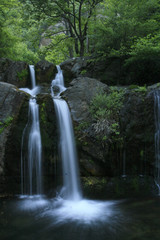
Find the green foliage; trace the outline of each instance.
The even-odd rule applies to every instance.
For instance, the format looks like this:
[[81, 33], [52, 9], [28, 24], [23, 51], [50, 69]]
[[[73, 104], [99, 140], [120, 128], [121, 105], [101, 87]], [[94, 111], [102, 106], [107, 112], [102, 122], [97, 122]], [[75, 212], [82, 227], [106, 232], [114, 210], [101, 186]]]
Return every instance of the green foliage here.
[[[66, 36], [62, 40], [67, 44], [68, 38], [74, 39], [72, 46], [68, 48], [68, 52], [70, 57], [72, 57], [74, 53], [79, 56], [83, 56], [85, 52], [85, 41], [87, 37], [88, 27], [89, 21], [93, 14], [96, 7], [102, 0], [96, 0], [92, 1], [84, 0], [57, 0], [55, 1], [51, 0], [47, 1], [31, 0], [27, 0], [28, 4], [31, 5], [31, 9], [29, 10], [32, 16], [37, 20], [42, 19], [46, 22], [48, 27], [55, 25], [55, 23], [63, 25], [60, 30], [57, 31], [56, 27], [49, 32], [48, 30], [48, 36], [58, 38], [62, 33]], [[58, 53], [60, 53], [63, 49], [57, 49]], [[56, 46], [59, 43], [59, 42], [58, 40]]]
[[[15, 60], [25, 61], [30, 64], [34, 64], [41, 59], [45, 59], [56, 64], [58, 64], [70, 57], [89, 55], [96, 56], [96, 62], [109, 56], [123, 57], [127, 58], [126, 67], [137, 65], [137, 68], [133, 69], [133, 78], [137, 78], [141, 79], [146, 71], [147, 66], [153, 64], [153, 71], [158, 71], [160, 52], [160, 2], [157, 0], [125, 0], [121, 1], [117, 0], [74, 0], [55, 0], [42, 1], [36, 0], [8, 0], [6, 5], [6, 0], [0, 0], [0, 29], [0, 53], [1, 57], [6, 57]], [[43, 46], [41, 39], [48, 39], [52, 42], [47, 46]], [[99, 111], [99, 115], [104, 115], [104, 111]], [[80, 74], [85, 75], [85, 69]]]
[[13, 121], [13, 117], [9, 116], [3, 121], [5, 122], [1, 122], [0, 120], [0, 134], [3, 132], [5, 128], [9, 126], [12, 122]]
[[[65, 34], [59, 34], [52, 37], [51, 36], [52, 41], [48, 46], [44, 47], [44, 46], [40, 48], [39, 53], [39, 54], [41, 58], [45, 58], [47, 61], [52, 62], [57, 65], [59, 64], [69, 57], [69, 50], [68, 50], [73, 44], [73, 39], [71, 38], [66, 38]], [[64, 40], [65, 38], [65, 42]]]
[[81, 75], [85, 75], [87, 73], [87, 69], [86, 71], [85, 69], [81, 71]]
[[130, 57], [126, 62], [126, 65], [134, 64], [137, 60], [151, 60], [151, 61], [155, 59], [160, 57], [160, 33], [157, 33], [157, 34], [153, 36], [150, 34], [149, 34], [145, 37], [141, 37], [135, 40], [133, 44], [130, 49], [129, 53]]
[[97, 134], [101, 135], [102, 142], [107, 140], [107, 135], [112, 135], [112, 139], [122, 140], [120, 136], [119, 114], [119, 113], [123, 104], [124, 92], [122, 89], [116, 89], [111, 88], [111, 92], [108, 94], [99, 92], [101, 93], [96, 94], [94, 98], [92, 99], [90, 107], [90, 111], [92, 116], [97, 121], [91, 126], [93, 126]]
[[146, 85], [142, 86], [134, 85], [130, 85], [129, 88], [133, 93], [140, 93], [142, 97], [143, 95], [143, 97], [146, 96], [147, 92], [147, 88]]
[[75, 130], [78, 131], [86, 129], [89, 125], [89, 123], [84, 121], [80, 123], [79, 124], [79, 125], [75, 127]]
[[123, 98], [124, 94], [123, 90], [112, 90], [110, 94], [100, 93], [96, 94], [94, 98], [92, 99], [90, 109], [91, 114], [97, 119], [102, 119], [106, 117], [109, 118], [114, 117], [116, 118], [122, 106], [123, 102]]
[[83, 177], [82, 180], [83, 184], [85, 189], [89, 189], [90, 190], [94, 188], [94, 190], [98, 191], [102, 191], [105, 187], [106, 188], [107, 183], [108, 183], [106, 178], [102, 177]]
[[141, 93], [145, 95], [147, 93], [147, 89], [146, 86], [140, 86], [133, 91]]
[[20, 81], [21, 81], [25, 80], [28, 76], [28, 71], [24, 69], [25, 70], [20, 71], [22, 72], [17, 72], [17, 75]]
[[[27, 46], [27, 41], [25, 32], [28, 31], [28, 25], [25, 30], [24, 26], [23, 11], [23, 6], [21, 2], [17, 0], [8, 0], [6, 5], [6, 1], [2, 0], [0, 2], [0, 9], [1, 13], [0, 18], [0, 25], [1, 29], [0, 34], [0, 53], [1, 57], [5, 57], [9, 58], [13, 60], [18, 60], [25, 61], [29, 63], [32, 63], [37, 62], [38, 58], [37, 54], [33, 52], [29, 46]], [[28, 40], [28, 43], [32, 41], [32, 34]]]
[[[128, 56], [129, 53], [132, 54], [140, 52], [142, 55], [148, 52], [153, 54], [157, 54], [157, 50], [159, 53], [159, 46], [153, 45], [153, 41], [148, 46], [148, 39], [144, 39], [150, 35], [155, 36], [159, 30], [160, 24], [160, 4], [158, 0], [144, 0], [140, 1], [132, 0], [134, 1], [128, 0], [121, 1], [115, 0], [104, 0], [101, 4], [97, 13], [98, 17], [95, 16], [94, 22], [90, 22], [89, 35], [90, 33], [90, 47], [94, 49], [94, 51], [102, 56], [118, 56]], [[155, 40], [159, 42], [157, 37]]]
[[44, 103], [42, 103], [40, 109], [40, 113], [41, 119], [44, 125], [46, 124], [46, 104]]

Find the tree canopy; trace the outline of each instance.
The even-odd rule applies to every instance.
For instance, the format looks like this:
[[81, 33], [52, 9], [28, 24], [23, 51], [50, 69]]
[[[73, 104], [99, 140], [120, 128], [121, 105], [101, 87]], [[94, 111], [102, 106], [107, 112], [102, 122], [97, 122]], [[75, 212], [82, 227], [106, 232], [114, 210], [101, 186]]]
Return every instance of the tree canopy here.
[[28, 0], [0, 0], [0, 53], [1, 57], [8, 57], [15, 60], [23, 60], [29, 62], [35, 62], [41, 59], [46, 59], [52, 62], [59, 63], [71, 57], [82, 56], [95, 56], [103, 58], [107, 56], [125, 56], [128, 62], [128, 64], [136, 59], [142, 59], [160, 55], [160, 2], [157, 0], [124, 0], [122, 1], [114, 0]]

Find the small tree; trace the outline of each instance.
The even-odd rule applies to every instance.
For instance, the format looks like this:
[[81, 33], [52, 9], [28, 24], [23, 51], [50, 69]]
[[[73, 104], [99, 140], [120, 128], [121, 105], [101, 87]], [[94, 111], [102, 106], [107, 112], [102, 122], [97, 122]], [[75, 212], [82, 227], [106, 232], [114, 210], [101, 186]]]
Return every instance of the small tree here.
[[[59, 21], [59, 22], [63, 22], [65, 27], [61, 31], [65, 32], [66, 38], [70, 38], [74, 39], [74, 46], [75, 52], [81, 56], [83, 56], [85, 51], [85, 42], [87, 35], [89, 21], [96, 7], [102, 0], [48, 0], [44, 1], [40, 0], [28, 0], [28, 1], [34, 8], [34, 12], [35, 10], [37, 19], [39, 18], [43, 18], [45, 19], [52, 24]], [[60, 32], [55, 32], [51, 34], [57, 34]], [[35, 16], [35, 12], [34, 13]]]

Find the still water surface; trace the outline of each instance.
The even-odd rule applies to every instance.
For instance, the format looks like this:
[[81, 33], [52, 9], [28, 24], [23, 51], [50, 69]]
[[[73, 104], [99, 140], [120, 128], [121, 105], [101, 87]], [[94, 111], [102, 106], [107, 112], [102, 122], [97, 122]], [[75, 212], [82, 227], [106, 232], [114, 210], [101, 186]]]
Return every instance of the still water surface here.
[[90, 200], [83, 200], [75, 202], [64, 200], [60, 198], [52, 199], [48, 199], [36, 197], [32, 198], [24, 197], [25, 198], [7, 199], [0, 199], [0, 240], [7, 240], [56, 240], [117, 240], [160, 240], [160, 198], [131, 199], [121, 200], [96, 201]]

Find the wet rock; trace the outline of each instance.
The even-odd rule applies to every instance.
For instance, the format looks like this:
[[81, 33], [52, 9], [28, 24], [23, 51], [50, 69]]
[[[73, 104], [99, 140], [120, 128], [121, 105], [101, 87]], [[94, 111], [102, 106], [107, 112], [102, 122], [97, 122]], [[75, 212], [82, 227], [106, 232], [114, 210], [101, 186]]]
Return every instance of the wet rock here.
[[[68, 102], [74, 122], [75, 133], [80, 161], [81, 171], [82, 174], [87, 174], [93, 176], [101, 173], [101, 175], [110, 177], [115, 176], [122, 175], [124, 170], [124, 159], [126, 164], [125, 168], [126, 174], [133, 175], [153, 175], [154, 157], [154, 134], [155, 130], [154, 121], [154, 106], [153, 87], [146, 88], [146, 87], [131, 86], [122, 88], [124, 95], [123, 102], [118, 117], [115, 118], [115, 123], [117, 120], [120, 127], [118, 135], [114, 134], [112, 137], [109, 132], [101, 136], [97, 130], [97, 133], [93, 127], [97, 120], [90, 114], [90, 104], [97, 90], [103, 90], [106, 94], [110, 94], [115, 88], [110, 88], [96, 80], [85, 77], [79, 77], [72, 81], [69, 88], [62, 95]], [[98, 166], [104, 170], [99, 172], [98, 167], [94, 166]]]
[[87, 58], [83, 58], [79, 57], [80, 58], [74, 58], [67, 60], [64, 62], [60, 64], [61, 69], [62, 69], [65, 81], [65, 85], [68, 87], [70, 83], [73, 79], [83, 75], [83, 73], [82, 75], [84, 69], [86, 68], [87, 64]]
[[68, 103], [71, 110], [72, 115], [74, 120], [77, 121], [82, 121], [89, 117], [90, 113], [89, 112], [89, 106], [90, 102], [97, 92], [102, 91], [107, 91], [107, 85], [104, 84], [95, 79], [85, 77], [81, 77], [74, 79], [70, 84], [71, 87], [70, 87], [64, 92], [62, 96], [66, 99]]
[[51, 84], [51, 80], [53, 80], [55, 76], [56, 72], [57, 74], [57, 69], [55, 65], [47, 61], [43, 60], [37, 63], [35, 67], [36, 79], [38, 85], [42, 85], [43, 82], [43, 86], [45, 84], [49, 85]]
[[57, 124], [53, 100], [50, 94], [39, 94], [37, 97], [37, 102], [39, 105], [40, 128], [41, 133], [42, 147], [42, 157], [43, 175], [44, 189], [42, 189], [46, 192], [51, 189], [53, 189], [54, 185], [56, 182], [56, 172], [58, 175], [57, 169], [57, 165], [58, 163], [59, 166], [61, 162], [57, 163], [58, 160], [58, 141], [59, 141], [57, 129]]
[[29, 75], [29, 71], [28, 64], [24, 63], [26, 62], [18, 61], [13, 61], [8, 59], [2, 58], [0, 60], [0, 81], [12, 84], [20, 88], [21, 87], [23, 87], [30, 86]]
[[[2, 192], [4, 188], [7, 189], [6, 184], [4, 187], [4, 180], [7, 184], [9, 178], [13, 177], [12, 181], [10, 182], [14, 182], [14, 178], [16, 178], [17, 168], [19, 172], [19, 166], [21, 150], [21, 144], [19, 138], [18, 133], [16, 133], [16, 136], [14, 131], [17, 126], [19, 127], [21, 133], [20, 134], [21, 136], [24, 127], [23, 123], [21, 121], [19, 126], [18, 126], [18, 122], [21, 117], [20, 111], [21, 112], [24, 106], [28, 101], [28, 95], [24, 93], [17, 88], [13, 85], [7, 83], [1, 82], [0, 83], [0, 180], [1, 178], [0, 183], [2, 188], [0, 188]], [[21, 125], [23, 125], [23, 126], [21, 129]], [[25, 114], [22, 116], [25, 117]], [[27, 111], [26, 114], [27, 116]]]
[[154, 135], [155, 131], [154, 112], [154, 97], [152, 91], [148, 91], [144, 94], [143, 92], [137, 92], [131, 89], [126, 95], [123, 107], [122, 108], [120, 116], [121, 130], [124, 137], [124, 147], [126, 156], [126, 168], [127, 174], [153, 175], [154, 151]]
[[104, 83], [108, 85], [115, 85], [124, 82], [123, 84], [126, 84], [123, 74], [122, 67], [124, 62], [125, 61], [119, 58], [109, 58], [102, 60], [97, 60], [96, 58], [86, 57], [79, 57], [77, 58], [73, 58], [66, 61], [60, 64], [61, 68], [63, 71], [65, 82], [67, 87], [68, 87], [70, 82], [75, 78], [80, 77], [84, 77], [95, 78]]

